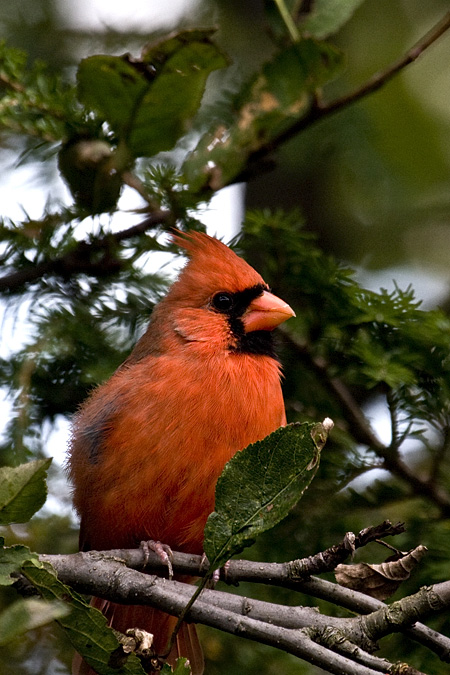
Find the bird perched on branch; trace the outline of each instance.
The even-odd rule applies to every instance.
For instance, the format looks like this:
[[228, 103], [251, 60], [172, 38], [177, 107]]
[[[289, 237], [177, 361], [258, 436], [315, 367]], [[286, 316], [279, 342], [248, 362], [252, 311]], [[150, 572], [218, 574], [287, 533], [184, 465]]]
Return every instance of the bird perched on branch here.
[[[108, 381], [96, 389], [84, 404], [75, 419], [69, 462], [70, 476], [74, 486], [74, 504], [81, 518], [80, 548], [84, 550], [135, 547], [148, 540], [159, 541], [173, 549], [197, 554], [202, 553], [203, 532], [207, 517], [214, 508], [215, 484], [226, 463], [235, 453], [286, 423], [280, 380], [280, 366], [274, 354], [271, 330], [295, 314], [288, 305], [271, 293], [260, 275], [223, 243], [205, 233], [179, 233], [173, 237], [176, 244], [186, 251], [190, 259], [167, 295], [154, 309], [148, 329], [131, 354]], [[176, 620], [163, 612], [148, 607], [124, 606], [94, 598], [93, 604], [101, 609], [117, 631], [137, 627], [154, 634], [155, 654], [163, 654]], [[173, 662], [177, 656], [188, 656], [195, 675], [203, 672], [203, 661], [194, 626], [184, 623], [168, 661]], [[85, 675], [94, 672], [78, 657], [73, 672]]]

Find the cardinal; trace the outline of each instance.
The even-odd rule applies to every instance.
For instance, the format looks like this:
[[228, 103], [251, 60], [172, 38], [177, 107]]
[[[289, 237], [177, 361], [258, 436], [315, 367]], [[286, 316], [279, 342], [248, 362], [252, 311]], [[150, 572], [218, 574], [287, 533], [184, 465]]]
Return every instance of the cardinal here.
[[[74, 505], [80, 517], [80, 549], [86, 551], [137, 547], [142, 542], [161, 542], [174, 550], [201, 555], [205, 522], [214, 508], [215, 484], [227, 461], [238, 451], [287, 423], [280, 382], [280, 365], [275, 355], [271, 330], [295, 314], [289, 305], [271, 293], [260, 275], [220, 240], [199, 232], [178, 233], [173, 237], [176, 244], [186, 251], [189, 261], [163, 300], [155, 307], [147, 330], [130, 355], [107, 382], [96, 388], [75, 417], [68, 470], [74, 487]], [[120, 632], [137, 627], [154, 634], [154, 654], [163, 654], [177, 619], [150, 607], [126, 606], [94, 598], [93, 604], [101, 609], [113, 627]], [[193, 624], [183, 624], [168, 660], [172, 664], [178, 656], [188, 657], [194, 675], [201, 675], [204, 667], [202, 653]], [[95, 672], [79, 657], [74, 660], [74, 674], [89, 675]]]

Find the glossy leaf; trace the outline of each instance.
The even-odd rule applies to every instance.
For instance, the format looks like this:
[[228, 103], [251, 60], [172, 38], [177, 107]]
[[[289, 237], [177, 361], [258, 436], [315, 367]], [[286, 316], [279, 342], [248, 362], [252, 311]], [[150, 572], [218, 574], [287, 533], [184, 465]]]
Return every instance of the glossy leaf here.
[[235, 101], [236, 117], [234, 124], [229, 128], [221, 124], [203, 137], [195, 151], [188, 158], [184, 167], [187, 182], [195, 189], [200, 189], [204, 184], [216, 190], [226, 185], [243, 170], [250, 155], [271, 142], [306, 115], [311, 105], [311, 94], [335, 75], [342, 62], [341, 53], [332, 46], [312, 40], [303, 40], [277, 54], [243, 90]]
[[327, 437], [327, 431], [323, 425], [295, 423], [279, 429], [262, 440], [250, 445], [242, 451], [237, 453], [227, 464], [217, 483], [215, 510], [209, 517], [205, 529], [204, 550], [212, 566], [219, 567], [231, 557], [253, 543], [257, 536], [280, 522], [300, 498], [314, 476], [319, 463], [320, 451]]
[[201, 101], [208, 75], [215, 69], [224, 67], [227, 63], [226, 59], [210, 39], [211, 30], [192, 30], [176, 34], [147, 48], [141, 60], [134, 60], [128, 54], [121, 57], [102, 55], [93, 56], [81, 61], [78, 72], [78, 90], [80, 100], [103, 116], [131, 156], [152, 156], [161, 151], [171, 149], [179, 138], [187, 131]]
[[36, 588], [44, 599], [49, 601], [62, 600], [67, 603], [71, 611], [65, 616], [58, 618], [58, 623], [65, 631], [70, 641], [74, 647], [93, 668], [101, 675], [145, 675], [145, 671], [136, 655], [132, 654], [125, 656], [121, 650], [119, 642], [112, 629], [107, 625], [107, 621], [101, 612], [88, 604], [81, 596], [59, 581], [51, 566], [38, 561], [31, 561], [24, 564], [21, 571]]

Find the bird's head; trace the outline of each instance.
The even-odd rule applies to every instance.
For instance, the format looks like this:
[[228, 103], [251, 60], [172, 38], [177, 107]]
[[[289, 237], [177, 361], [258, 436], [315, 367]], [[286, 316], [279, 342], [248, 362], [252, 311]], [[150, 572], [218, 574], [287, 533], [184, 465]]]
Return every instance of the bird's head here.
[[161, 309], [170, 307], [170, 314], [173, 319], [176, 332], [187, 341], [207, 343], [212, 346], [219, 341], [229, 350], [257, 354], [273, 354], [270, 331], [286, 320], [295, 315], [290, 306], [272, 293], [260, 275], [247, 263], [219, 240], [200, 232], [178, 233], [173, 236], [174, 242], [188, 253], [189, 261], [161, 305]]

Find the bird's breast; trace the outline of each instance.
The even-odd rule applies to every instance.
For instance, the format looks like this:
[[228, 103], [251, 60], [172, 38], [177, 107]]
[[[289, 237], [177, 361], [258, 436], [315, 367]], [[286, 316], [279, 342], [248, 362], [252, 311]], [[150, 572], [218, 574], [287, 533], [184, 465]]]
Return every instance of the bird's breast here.
[[[78, 426], [89, 426], [90, 418], [95, 419], [103, 431], [103, 440], [97, 428], [96, 439], [101, 446], [94, 462], [83, 460], [85, 477], [74, 482], [82, 486], [83, 497], [77, 500], [92, 521], [94, 509], [99, 522], [108, 524], [101, 535], [104, 547], [131, 545], [143, 539], [158, 539], [174, 547], [193, 552], [202, 550], [203, 529], [208, 515], [213, 509], [215, 484], [225, 464], [237, 451], [262, 438], [285, 422], [278, 363], [269, 357], [227, 353], [219, 357], [211, 356], [202, 360], [171, 357], [154, 357], [119, 372], [94, 395], [81, 414]], [[110, 420], [102, 422], [96, 408], [96, 398], [103, 399], [100, 407], [114, 411]], [[75, 455], [80, 452], [75, 441], [74, 448]]]

